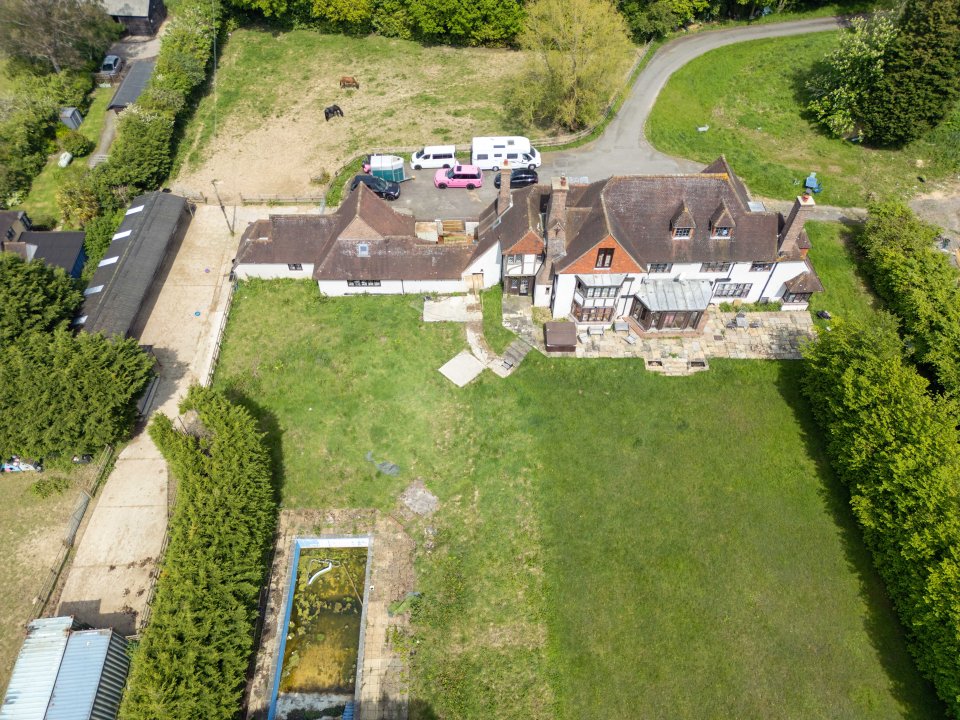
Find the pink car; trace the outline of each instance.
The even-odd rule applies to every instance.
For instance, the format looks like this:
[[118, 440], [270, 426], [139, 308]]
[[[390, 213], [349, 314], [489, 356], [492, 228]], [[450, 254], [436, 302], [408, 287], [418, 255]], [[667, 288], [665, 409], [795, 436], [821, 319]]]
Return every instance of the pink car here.
[[482, 171], [479, 167], [471, 165], [464, 165], [456, 164], [452, 168], [446, 169], [438, 169], [435, 175], [434, 182], [435, 186], [440, 189], [445, 189], [448, 187], [464, 187], [471, 190], [482, 187], [483, 181]]

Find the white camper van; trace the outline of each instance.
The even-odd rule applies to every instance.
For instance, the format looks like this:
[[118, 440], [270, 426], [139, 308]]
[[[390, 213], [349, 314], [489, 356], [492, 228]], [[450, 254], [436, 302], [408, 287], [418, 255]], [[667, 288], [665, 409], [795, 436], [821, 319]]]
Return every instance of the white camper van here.
[[455, 155], [455, 146], [451, 145], [444, 146], [427, 146], [415, 152], [411, 156], [411, 165], [415, 171], [425, 168], [449, 168], [454, 166], [457, 162]]
[[509, 136], [505, 137], [473, 137], [471, 151], [471, 163], [483, 169], [498, 171], [506, 162], [509, 167], [523, 167], [534, 169], [542, 164], [540, 153], [531, 145], [528, 138], [520, 136]]

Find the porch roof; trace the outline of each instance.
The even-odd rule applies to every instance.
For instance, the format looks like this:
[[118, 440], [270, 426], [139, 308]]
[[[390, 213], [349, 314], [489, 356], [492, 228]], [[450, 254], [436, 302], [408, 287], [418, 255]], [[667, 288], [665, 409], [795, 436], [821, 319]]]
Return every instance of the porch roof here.
[[708, 307], [712, 294], [712, 282], [705, 280], [653, 280], [642, 283], [635, 296], [650, 310], [655, 312], [664, 311], [703, 311]]

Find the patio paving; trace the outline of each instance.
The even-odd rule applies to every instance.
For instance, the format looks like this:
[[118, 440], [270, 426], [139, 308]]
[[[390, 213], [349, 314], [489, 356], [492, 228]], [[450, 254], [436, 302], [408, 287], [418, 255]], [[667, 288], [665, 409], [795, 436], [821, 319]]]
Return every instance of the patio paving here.
[[424, 297], [423, 321], [428, 322], [482, 322], [482, 312], [475, 296], [452, 296], [436, 298]]
[[463, 351], [438, 369], [441, 373], [459, 387], [463, 387], [480, 374], [485, 367], [483, 363], [467, 351]]
[[503, 324], [540, 351], [551, 356], [574, 356], [580, 358], [642, 358], [648, 370], [674, 375], [686, 375], [709, 368], [709, 360], [713, 358], [756, 359], [800, 359], [802, 345], [815, 337], [815, 326], [809, 313], [805, 311], [745, 313], [747, 327], [730, 327], [738, 313], [720, 311], [714, 307], [708, 308], [706, 324], [702, 333], [670, 336], [646, 335], [637, 337], [635, 344], [627, 343], [627, 332], [616, 332], [608, 327], [602, 336], [591, 336], [585, 343], [578, 342], [575, 353], [545, 353], [542, 327], [532, 321], [532, 306], [527, 299], [504, 296]]

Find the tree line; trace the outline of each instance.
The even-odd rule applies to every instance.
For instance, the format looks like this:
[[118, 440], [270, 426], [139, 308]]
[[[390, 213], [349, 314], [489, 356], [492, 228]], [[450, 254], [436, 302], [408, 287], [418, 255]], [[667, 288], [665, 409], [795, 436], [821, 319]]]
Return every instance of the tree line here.
[[890, 310], [868, 324], [839, 323], [807, 347], [804, 389], [823, 434], [832, 467], [850, 494], [850, 506], [903, 625], [916, 663], [955, 717], [960, 714], [960, 404], [958, 393], [960, 361], [960, 275], [933, 246], [938, 230], [920, 221], [904, 205], [893, 202], [873, 206], [858, 241], [871, 284]]
[[173, 720], [178, 719], [231, 720], [238, 716], [254, 641], [259, 593], [265, 579], [277, 510], [271, 478], [269, 455], [252, 415], [217, 391], [194, 386], [181, 404], [180, 412], [195, 411], [200, 422], [187, 433], [178, 431], [168, 417], [157, 414], [149, 429], [178, 482], [177, 496], [169, 528], [169, 543], [160, 570], [151, 618], [134, 655], [119, 716], [121, 720]]
[[136, 402], [150, 378], [153, 362], [132, 339], [108, 339], [98, 334], [73, 334], [68, 328], [83, 296], [62, 268], [52, 268], [39, 261], [26, 262], [12, 253], [0, 253], [0, 456], [19, 455], [34, 458], [88, 453], [128, 437], [136, 417]]

